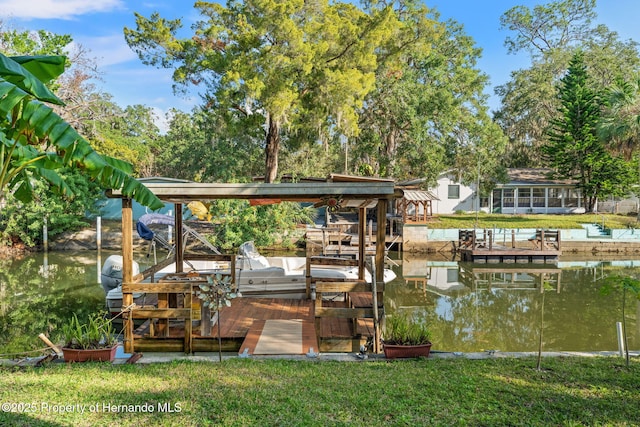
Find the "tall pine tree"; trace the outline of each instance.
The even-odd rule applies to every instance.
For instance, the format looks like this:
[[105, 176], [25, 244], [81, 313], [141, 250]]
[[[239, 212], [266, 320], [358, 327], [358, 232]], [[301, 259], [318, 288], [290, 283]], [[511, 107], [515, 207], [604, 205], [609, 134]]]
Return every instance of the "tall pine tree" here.
[[577, 52], [570, 62], [567, 73], [559, 85], [558, 93], [560, 104], [556, 118], [552, 120], [547, 133], [548, 141], [541, 149], [548, 165], [554, 169], [555, 178], [576, 180], [582, 192], [583, 204], [587, 212], [593, 212], [597, 206], [598, 197], [606, 195], [623, 195], [629, 189], [633, 174], [629, 164], [622, 159], [611, 154], [597, 135], [597, 126], [600, 119], [600, 103], [597, 95], [591, 87], [588, 72], [581, 52]]

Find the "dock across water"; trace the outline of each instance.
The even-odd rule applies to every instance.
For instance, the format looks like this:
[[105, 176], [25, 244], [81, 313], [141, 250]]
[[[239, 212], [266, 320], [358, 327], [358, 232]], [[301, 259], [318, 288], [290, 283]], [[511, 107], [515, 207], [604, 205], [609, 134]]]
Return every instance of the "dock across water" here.
[[499, 245], [494, 243], [492, 230], [477, 230], [460, 230], [457, 249], [461, 260], [467, 262], [487, 263], [512, 262], [516, 263], [543, 262], [556, 262], [561, 254], [561, 234], [559, 230], [538, 230], [528, 241], [529, 247], [516, 247], [515, 234], [512, 234], [511, 245]]

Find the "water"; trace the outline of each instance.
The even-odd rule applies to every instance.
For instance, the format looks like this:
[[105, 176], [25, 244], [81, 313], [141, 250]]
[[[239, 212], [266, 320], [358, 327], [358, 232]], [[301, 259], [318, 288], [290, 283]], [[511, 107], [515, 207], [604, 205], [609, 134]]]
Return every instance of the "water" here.
[[[561, 260], [558, 264], [477, 264], [415, 258], [404, 259], [399, 269], [403, 276], [386, 287], [385, 300], [387, 312], [408, 311], [415, 320], [425, 322], [432, 328], [434, 350], [468, 352], [493, 350], [504, 351], [538, 351], [541, 331], [543, 351], [618, 351], [616, 322], [622, 321], [622, 291], [615, 291], [605, 296], [601, 291], [608, 276], [631, 274], [640, 266], [640, 261]], [[640, 323], [635, 321], [640, 313], [640, 302], [632, 296], [627, 296], [626, 312], [630, 349], [640, 349]]]
[[[541, 328], [543, 333], [543, 350], [548, 351], [617, 351], [616, 321], [622, 321], [622, 292], [601, 295], [605, 277], [617, 274], [631, 274], [640, 265], [640, 261], [561, 260], [557, 265], [479, 265], [406, 254], [394, 270], [399, 277], [386, 287], [385, 302], [387, 313], [407, 311], [418, 321], [428, 322], [433, 332], [434, 350], [467, 352], [489, 350], [512, 351], [537, 351]], [[16, 260], [0, 260], [0, 359], [10, 354], [46, 347], [37, 336], [43, 332], [57, 342], [62, 325], [75, 313], [82, 320], [91, 313], [104, 309], [104, 292], [99, 283], [100, 265], [112, 253], [106, 252], [84, 251], [80, 252], [54, 252], [35, 254]], [[635, 321], [640, 313], [640, 303], [629, 295], [626, 308], [628, 323], [629, 348], [640, 349], [640, 322]], [[136, 259], [144, 269], [149, 260]]]

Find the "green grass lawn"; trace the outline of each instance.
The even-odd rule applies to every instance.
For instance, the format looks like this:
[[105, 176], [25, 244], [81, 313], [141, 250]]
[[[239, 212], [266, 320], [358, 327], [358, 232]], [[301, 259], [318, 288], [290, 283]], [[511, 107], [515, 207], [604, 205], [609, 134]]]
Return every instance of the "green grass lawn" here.
[[477, 224], [475, 213], [449, 215], [437, 215], [427, 223], [431, 228], [458, 229], [483, 228], [535, 228], [558, 229], [580, 229], [582, 224], [604, 224], [606, 228], [621, 229], [640, 226], [636, 216], [628, 216], [608, 214], [582, 214], [560, 215], [547, 215], [543, 214], [527, 215], [489, 214], [481, 213], [477, 214]]
[[623, 358], [552, 357], [543, 359], [541, 371], [535, 370], [536, 358], [499, 358], [482, 360], [434, 358], [391, 362], [382, 360], [358, 362], [233, 359], [221, 363], [201, 362], [175, 362], [164, 364], [111, 365], [98, 363], [74, 364], [54, 364], [41, 368], [0, 368], [0, 425], [5, 426], [296, 426], [370, 426], [383, 425], [406, 426], [430, 425], [513, 426], [569, 426], [596, 425], [623, 426], [640, 425], [640, 360], [633, 359], [630, 368], [625, 367]]

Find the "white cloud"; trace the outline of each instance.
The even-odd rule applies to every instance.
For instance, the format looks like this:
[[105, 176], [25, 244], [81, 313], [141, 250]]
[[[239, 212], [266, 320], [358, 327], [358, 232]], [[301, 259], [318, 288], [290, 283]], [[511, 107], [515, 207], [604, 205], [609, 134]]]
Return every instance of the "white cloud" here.
[[155, 116], [155, 123], [158, 127], [160, 131], [163, 135], [167, 133], [169, 129], [169, 123], [167, 115], [167, 112], [157, 107], [151, 107], [152, 111]]
[[126, 7], [122, 0], [100, 0], [96, 1], [78, 0], [30, 0], [26, 2], [23, 0], [0, 0], [0, 17], [6, 17], [22, 19], [48, 19], [52, 18], [61, 19], [72, 19], [76, 17], [90, 13], [95, 13], [106, 12]]
[[123, 63], [138, 59], [137, 55], [132, 51], [125, 41], [122, 33], [98, 37], [78, 37], [76, 41], [90, 50], [90, 56], [95, 57], [100, 67], [105, 67]]

